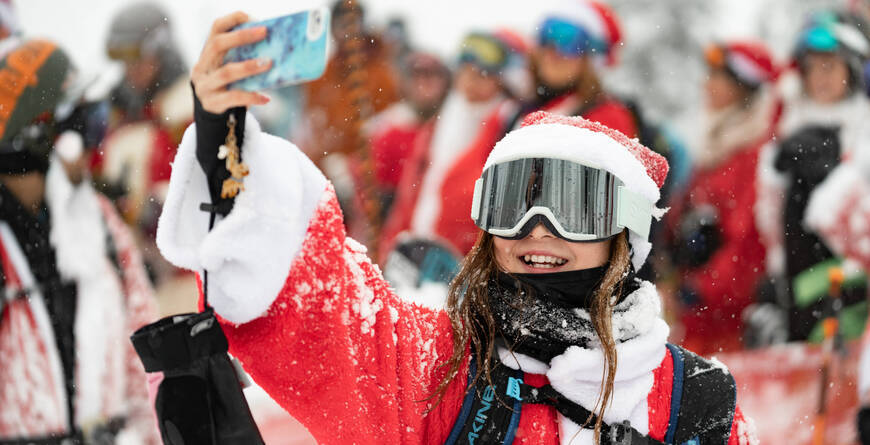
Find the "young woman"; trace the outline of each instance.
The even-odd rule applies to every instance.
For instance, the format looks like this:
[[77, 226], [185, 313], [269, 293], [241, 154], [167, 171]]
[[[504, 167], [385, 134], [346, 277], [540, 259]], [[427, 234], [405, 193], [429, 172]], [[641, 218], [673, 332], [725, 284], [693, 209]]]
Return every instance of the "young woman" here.
[[611, 8], [595, 0], [568, 0], [557, 3], [538, 26], [537, 44], [531, 55], [531, 67], [536, 86], [535, 90], [537, 98], [520, 112], [520, 117], [536, 109], [564, 115], [580, 116], [603, 124], [634, 138], [638, 131], [636, 119], [627, 106], [604, 90], [599, 73], [601, 66], [616, 66], [618, 50], [622, 42], [622, 34], [617, 16]]
[[[632, 277], [650, 253], [647, 234], [667, 165], [661, 157], [619, 133], [580, 118], [561, 118], [545, 113], [534, 114], [495, 146], [475, 187], [471, 217], [483, 231], [454, 282], [446, 309], [427, 308], [398, 299], [358, 243], [346, 237], [333, 188], [307, 158], [291, 143], [263, 133], [243, 108], [266, 100], [259, 94], [224, 89], [227, 82], [266, 70], [269, 63], [246, 62], [221, 66], [221, 53], [228, 48], [263, 38], [262, 28], [226, 32], [248, 18], [241, 12], [217, 20], [192, 77], [200, 106], [195, 129], [190, 129], [179, 150], [158, 236], [162, 253], [177, 265], [208, 274], [207, 290], [210, 303], [224, 319], [231, 350], [253, 377], [283, 407], [306, 426], [319, 443], [471, 443], [558, 444], [625, 443], [734, 443], [751, 438], [750, 428], [735, 405], [736, 386], [723, 367], [665, 343], [669, 329], [659, 315], [661, 303], [653, 285]], [[250, 173], [234, 202], [225, 204], [219, 199], [220, 171], [216, 148], [227, 132], [226, 122], [234, 123]], [[230, 211], [208, 231], [210, 216], [199, 208], [208, 201]]]
[[[743, 329], [740, 313], [751, 303], [757, 281], [764, 274], [764, 253], [755, 224], [753, 208], [756, 198], [756, 178], [758, 158], [761, 147], [770, 140], [782, 107], [771, 85], [778, 75], [777, 68], [765, 46], [754, 42], [730, 42], [708, 46], [706, 55], [709, 72], [705, 88], [707, 100], [706, 126], [691, 182], [666, 219], [674, 240], [674, 260], [680, 267], [682, 313], [681, 320], [686, 330], [682, 345], [702, 355], [741, 349]], [[715, 236], [719, 242], [703, 242], [707, 231]]]

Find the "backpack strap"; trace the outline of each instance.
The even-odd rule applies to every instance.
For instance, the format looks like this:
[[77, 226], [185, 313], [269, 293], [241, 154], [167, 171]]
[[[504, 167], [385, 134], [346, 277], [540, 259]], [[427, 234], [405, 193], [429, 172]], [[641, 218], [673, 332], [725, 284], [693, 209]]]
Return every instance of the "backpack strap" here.
[[474, 382], [477, 371], [476, 358], [472, 355], [469, 364], [467, 392], [460, 411], [445, 445], [481, 445], [498, 444], [509, 445], [513, 443], [519, 423], [522, 409], [521, 388], [523, 384], [523, 371], [510, 369], [499, 363], [491, 371], [492, 385], [490, 385], [482, 375]]
[[673, 382], [671, 396], [671, 404], [667, 430], [664, 439], [664, 443], [673, 444], [677, 428], [677, 421], [679, 417], [683, 388], [684, 368], [684, 360], [680, 348], [667, 342], [666, 346], [671, 353], [673, 364]]
[[[668, 431], [665, 442], [676, 444], [717, 444], [726, 445], [729, 439], [736, 407], [736, 384], [733, 377], [722, 364], [714, 360], [705, 359], [683, 348], [668, 344], [674, 360], [674, 385]], [[678, 372], [677, 366], [682, 366], [682, 372]]]

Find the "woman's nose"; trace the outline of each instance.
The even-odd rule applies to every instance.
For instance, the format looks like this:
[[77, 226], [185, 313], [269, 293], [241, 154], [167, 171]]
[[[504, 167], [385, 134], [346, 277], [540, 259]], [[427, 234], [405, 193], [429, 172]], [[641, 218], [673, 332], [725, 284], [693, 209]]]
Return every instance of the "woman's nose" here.
[[546, 227], [543, 223], [538, 223], [533, 229], [530, 233], [529, 237], [536, 239], [550, 238], [555, 237]]

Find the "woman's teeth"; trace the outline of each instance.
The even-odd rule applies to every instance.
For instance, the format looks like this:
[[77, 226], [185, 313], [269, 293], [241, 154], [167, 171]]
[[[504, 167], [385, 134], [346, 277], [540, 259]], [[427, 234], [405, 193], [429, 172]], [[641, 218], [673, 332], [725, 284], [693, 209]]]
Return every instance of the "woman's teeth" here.
[[523, 259], [525, 263], [534, 267], [543, 268], [553, 268], [565, 264], [567, 260], [561, 258], [543, 255], [525, 255]]

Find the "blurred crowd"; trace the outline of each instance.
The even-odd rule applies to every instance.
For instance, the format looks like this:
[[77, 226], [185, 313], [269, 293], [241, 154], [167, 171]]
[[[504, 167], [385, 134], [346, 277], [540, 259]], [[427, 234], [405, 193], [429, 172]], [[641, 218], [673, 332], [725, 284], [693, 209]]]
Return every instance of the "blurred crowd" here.
[[[362, 2], [341, 0], [332, 4], [332, 51], [324, 76], [313, 82], [272, 92], [272, 104], [253, 110], [266, 131], [292, 140], [325, 172], [336, 188], [351, 236], [365, 244], [400, 292], [414, 293], [434, 282], [446, 282], [456, 264], [472, 247], [479, 231], [469, 216], [475, 182], [494, 143], [536, 109], [586, 117], [622, 132], [668, 158], [673, 173], [662, 190], [668, 212], [652, 229], [655, 257], [639, 273], [660, 286], [673, 340], [705, 356], [788, 342], [822, 342], [824, 319], [839, 318], [838, 335], [845, 341], [861, 338], [866, 324], [870, 249], [870, 1], [852, 1], [846, 9], [817, 11], [805, 19], [788, 60], [776, 60], [761, 41], [721, 41], [708, 44], [701, 55], [708, 70], [702, 88], [706, 107], [695, 123], [704, 137], [690, 144], [660, 122], [651, 121], [633, 99], [608, 92], [601, 78], [618, 62], [623, 35], [617, 15], [603, 3], [568, 1], [548, 12], [531, 37], [500, 27], [469, 32], [450, 59], [411, 46], [404, 22], [396, 18], [382, 28], [371, 27]], [[103, 51], [125, 68], [121, 82], [102, 90], [76, 73], [75, 64], [56, 43], [28, 39], [9, 1], [0, 1], [0, 246], [5, 294], [0, 301], [0, 353], [12, 354], [28, 329], [44, 341], [23, 352], [58, 368], [50, 389], [60, 401], [33, 403], [27, 394], [0, 393], [0, 438], [47, 435], [71, 425], [88, 436], [138, 434], [149, 442], [157, 439], [135, 416], [145, 417], [143, 395], [123, 386], [134, 372], [126, 332], [161, 315], [196, 310], [196, 281], [161, 258], [154, 242], [175, 150], [194, 112], [188, 70], [179, 52], [168, 14], [152, 2], [125, 6], [112, 21]], [[42, 295], [46, 310], [15, 321], [16, 297], [33, 288]], [[113, 398], [83, 392], [108, 380], [120, 386]], [[29, 425], [5, 414], [10, 408], [37, 412], [38, 421]], [[0, 372], [0, 389], [34, 371], [24, 364], [17, 375]], [[112, 373], [89, 372], [85, 360], [115, 363]], [[29, 72], [43, 90], [31, 90], [13, 76]], [[92, 302], [114, 292], [111, 309]], [[842, 286], [831, 281], [831, 269], [843, 270]], [[83, 270], [96, 264], [106, 266], [103, 274]], [[96, 348], [81, 346], [85, 340], [107, 343]], [[29, 376], [35, 389], [47, 376]], [[106, 328], [95, 337], [86, 326]], [[870, 390], [870, 378], [859, 389]], [[39, 323], [49, 323], [51, 335]]]

